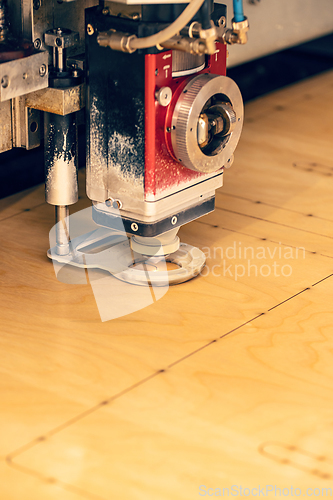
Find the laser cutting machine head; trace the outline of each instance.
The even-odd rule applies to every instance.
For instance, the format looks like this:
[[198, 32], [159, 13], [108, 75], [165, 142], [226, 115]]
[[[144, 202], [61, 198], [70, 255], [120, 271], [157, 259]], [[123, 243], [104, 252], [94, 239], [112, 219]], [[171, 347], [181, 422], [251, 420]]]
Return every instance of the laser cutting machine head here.
[[[193, 0], [189, 3], [139, 2], [132, 0], [124, 3], [83, 1], [65, 2], [73, 12], [81, 12], [86, 6], [84, 28], [79, 41], [80, 26], [75, 25], [75, 16], [71, 17], [74, 26], [45, 26], [38, 49], [51, 49], [48, 87], [42, 91], [42, 97], [33, 92], [28, 101], [32, 107], [45, 112], [46, 200], [55, 206], [59, 227], [54, 258], [67, 256], [70, 251], [67, 229], [62, 229], [70, 205], [77, 201], [77, 128], [74, 98], [69, 98], [67, 109], [56, 110], [51, 101], [50, 87], [54, 96], [79, 95], [84, 76], [77, 63], [70, 69], [65, 51], [85, 41], [86, 111], [87, 154], [86, 159], [86, 191], [93, 204], [93, 219], [99, 226], [118, 231], [120, 218], [133, 252], [150, 257], [181, 254], [193, 257], [193, 247], [180, 242], [177, 233], [179, 227], [214, 210], [215, 190], [222, 185], [223, 170], [231, 166], [243, 123], [243, 108], [241, 94], [236, 84], [226, 76], [227, 44], [246, 42], [248, 23], [242, 12], [241, 1], [235, 0], [235, 13], [231, 28], [226, 27], [226, 6], [209, 0]], [[186, 275], [186, 280], [199, 273], [205, 262], [204, 254], [197, 249], [195, 263]], [[185, 279], [180, 274], [169, 281], [177, 283]], [[36, 11], [43, 7], [36, 1]], [[37, 17], [34, 11], [32, 19], [37, 22]], [[0, 0], [0, 12], [5, 3]], [[8, 26], [3, 22], [3, 34]]]
[[[136, 9], [118, 15], [111, 1], [104, 9], [96, 8], [88, 9], [86, 17], [87, 36], [86, 43], [86, 56], [88, 72], [88, 118], [87, 193], [93, 202], [93, 219], [100, 225], [116, 229], [119, 211], [126, 231], [130, 236], [133, 250], [146, 255], [155, 255], [162, 240], [162, 253], [169, 254], [179, 249], [178, 227], [214, 210], [215, 190], [222, 185], [223, 170], [231, 165], [234, 151], [240, 136], [243, 120], [243, 108], [241, 94], [235, 83], [226, 76], [226, 40], [231, 41], [231, 31], [226, 29], [226, 7], [206, 0], [197, 4], [196, 12], [186, 19], [186, 23], [179, 21], [189, 8], [181, 4], [135, 5]], [[162, 36], [164, 25], [176, 25], [170, 37]], [[247, 30], [247, 21], [243, 19], [243, 30]], [[237, 27], [233, 27], [233, 36], [237, 37]], [[203, 255], [198, 270], [205, 264]]]

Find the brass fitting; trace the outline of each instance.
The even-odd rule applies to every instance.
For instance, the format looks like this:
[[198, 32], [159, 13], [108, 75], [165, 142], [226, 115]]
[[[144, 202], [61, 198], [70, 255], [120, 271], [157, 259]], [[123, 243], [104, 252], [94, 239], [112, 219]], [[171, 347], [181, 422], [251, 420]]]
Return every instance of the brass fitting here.
[[200, 38], [205, 41], [206, 47], [206, 53], [209, 54], [214, 54], [216, 50], [215, 42], [217, 38], [217, 33], [215, 25], [213, 21], [211, 21], [211, 28], [205, 30], [201, 29], [199, 33]]
[[200, 55], [207, 53], [206, 50], [206, 41], [199, 38], [193, 38], [177, 35], [166, 41], [160, 45], [164, 48], [186, 52], [191, 54]]
[[236, 22], [232, 18], [232, 29], [228, 29], [224, 31], [221, 38], [224, 43], [231, 44], [243, 44], [247, 43], [248, 38], [247, 33], [249, 29], [249, 24], [246, 16], [243, 21]]
[[130, 53], [134, 53], [136, 49], [131, 48], [131, 42], [136, 38], [136, 35], [120, 32], [114, 30], [110, 30], [107, 32], [103, 32], [99, 33], [97, 37], [97, 41], [99, 45], [105, 47], [109, 47], [114, 50]]

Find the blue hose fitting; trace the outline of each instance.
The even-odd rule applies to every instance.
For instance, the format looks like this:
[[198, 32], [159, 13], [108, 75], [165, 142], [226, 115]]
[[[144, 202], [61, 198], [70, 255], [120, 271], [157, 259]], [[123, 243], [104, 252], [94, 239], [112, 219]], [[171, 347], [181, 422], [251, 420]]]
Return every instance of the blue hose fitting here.
[[241, 22], [245, 20], [245, 18], [243, 10], [243, 0], [233, 0], [234, 19], [232, 20], [235, 22]]

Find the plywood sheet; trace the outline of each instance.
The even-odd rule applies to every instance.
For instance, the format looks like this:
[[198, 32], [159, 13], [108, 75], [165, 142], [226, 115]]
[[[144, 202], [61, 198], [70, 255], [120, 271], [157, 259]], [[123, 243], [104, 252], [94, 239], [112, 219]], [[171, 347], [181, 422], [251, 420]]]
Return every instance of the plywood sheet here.
[[274, 485], [279, 488], [299, 488], [305, 493], [308, 488], [332, 487], [333, 467], [332, 443], [333, 401], [332, 384], [333, 312], [330, 307], [333, 285], [333, 278], [329, 278], [231, 333], [221, 338], [157, 375], [146, 383], [81, 420], [20, 455], [16, 460], [19, 464], [60, 480], [62, 484], [72, 484], [83, 491], [101, 498], [189, 499], [198, 497], [203, 488], [253, 488]]
[[[250, 103], [246, 110], [246, 123], [233, 167], [225, 173], [225, 185], [217, 196], [217, 211], [180, 229], [181, 240], [201, 248], [207, 254], [207, 265], [200, 277], [171, 289], [160, 299], [139, 311], [102, 323], [95, 298], [85, 274], [76, 275], [72, 282], [64, 272], [61, 281], [56, 279], [53, 267], [47, 257], [48, 233], [54, 222], [53, 208], [45, 204], [43, 185], [0, 202], [0, 235], [1, 241], [0, 288], [1, 312], [0, 345], [2, 356], [0, 368], [1, 388], [0, 497], [12, 500], [69, 499], [184, 499], [199, 498], [206, 488], [239, 486], [256, 487], [258, 483], [305, 488], [326, 487], [333, 476], [332, 437], [332, 276], [333, 272], [332, 229], [332, 111], [333, 75], [329, 73]], [[325, 100], [325, 113], [312, 113], [318, 94]], [[88, 206], [81, 174], [81, 199], [73, 210], [80, 210]]]

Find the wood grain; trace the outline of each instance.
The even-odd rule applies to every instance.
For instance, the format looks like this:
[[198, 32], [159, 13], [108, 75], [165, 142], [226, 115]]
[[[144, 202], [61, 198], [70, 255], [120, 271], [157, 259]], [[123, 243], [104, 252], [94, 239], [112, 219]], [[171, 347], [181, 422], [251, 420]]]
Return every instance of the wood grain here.
[[333, 471], [332, 436], [333, 419], [332, 392], [333, 313], [330, 309], [333, 278], [329, 278], [203, 349], [114, 401], [18, 457], [18, 464], [57, 478], [65, 485], [69, 482], [83, 491], [101, 498], [144, 498], [177, 499], [197, 498], [200, 485], [231, 488], [233, 484], [251, 488], [261, 485], [276, 485], [280, 488], [297, 487], [302, 489], [332, 486]]
[[[56, 279], [52, 263], [47, 259], [48, 234], [54, 222], [53, 208], [44, 204], [44, 187], [40, 186], [0, 202], [0, 269], [1, 329], [0, 497], [7, 500], [100, 499], [199, 499], [199, 485], [216, 488], [236, 484], [248, 487], [263, 483], [306, 488], [329, 485], [333, 476], [332, 438], [332, 285], [333, 281], [332, 218], [332, 148], [333, 76], [331, 72], [252, 102], [246, 107], [246, 123], [233, 167], [225, 173], [225, 185], [217, 196], [216, 211], [180, 229], [181, 240], [201, 248], [207, 254], [207, 265], [200, 277], [169, 289], [161, 299], [139, 311], [102, 323], [92, 288], [83, 273], [62, 272], [61, 280]], [[80, 199], [73, 212], [91, 205], [84, 194], [84, 172], [80, 172]], [[325, 96], [325, 112], [318, 114], [308, 112], [318, 95]], [[89, 273], [90, 280], [103, 278], [105, 274]], [[115, 287], [110, 299], [117, 294], [116, 279], [110, 278]]]

